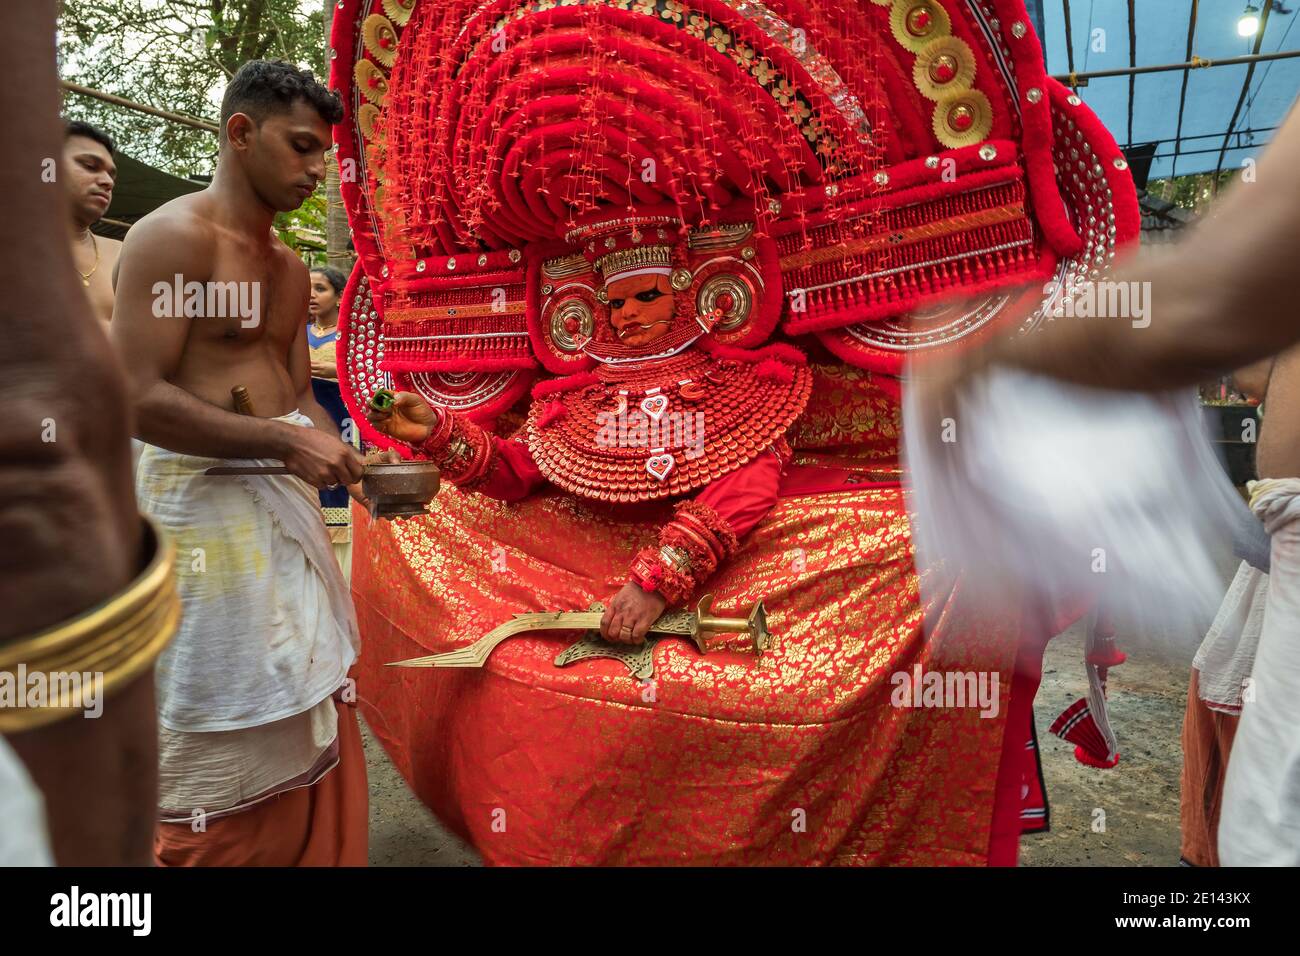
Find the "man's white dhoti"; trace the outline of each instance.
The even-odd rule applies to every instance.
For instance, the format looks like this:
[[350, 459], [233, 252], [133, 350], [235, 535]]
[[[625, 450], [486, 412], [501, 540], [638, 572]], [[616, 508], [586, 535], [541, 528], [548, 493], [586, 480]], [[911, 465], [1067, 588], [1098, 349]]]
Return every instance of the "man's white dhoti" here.
[[1198, 673], [1198, 695], [1209, 709], [1234, 716], [1240, 714], [1242, 695], [1253, 668], [1263, 623], [1268, 593], [1268, 574], [1242, 560], [1227, 591], [1217, 614], [1193, 660], [1193, 666]]
[[0, 867], [35, 866], [52, 866], [53, 862], [46, 827], [43, 798], [28, 774], [25, 766], [4, 739], [0, 736]]
[[[158, 662], [156, 673], [160, 731], [160, 805], [166, 818], [243, 807], [283, 785], [308, 786], [331, 768], [338, 719], [331, 696], [343, 685], [360, 644], [351, 600], [321, 516], [317, 491], [294, 476], [205, 477], [209, 467], [280, 464], [269, 460], [205, 458], [145, 446], [136, 475], [140, 508], [154, 517], [177, 546], [177, 578], [183, 609], [180, 630]], [[313, 423], [296, 411], [278, 420], [308, 428]]]
[[1271, 537], [1270, 574], [1262, 628], [1248, 692], [1243, 694], [1241, 716], [1228, 765], [1218, 833], [1219, 856], [1223, 865], [1300, 865], [1300, 478], [1262, 480], [1252, 484], [1251, 506]]

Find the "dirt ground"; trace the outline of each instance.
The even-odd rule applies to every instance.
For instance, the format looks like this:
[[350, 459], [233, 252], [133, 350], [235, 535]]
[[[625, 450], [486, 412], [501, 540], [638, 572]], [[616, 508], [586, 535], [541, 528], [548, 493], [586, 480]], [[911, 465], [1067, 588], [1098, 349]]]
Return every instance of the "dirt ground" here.
[[1179, 779], [1182, 765], [1181, 730], [1194, 643], [1181, 654], [1138, 641], [1120, 629], [1120, 642], [1129, 659], [1109, 673], [1108, 708], [1112, 727], [1119, 741], [1120, 762], [1115, 768], [1103, 770], [1081, 765], [1073, 756], [1074, 745], [1046, 732], [1059, 712], [1087, 693], [1083, 660], [1084, 632], [1078, 625], [1050, 643], [1045, 659], [1043, 680], [1035, 701], [1035, 715], [1050, 810], [1050, 831], [1022, 838], [1020, 864], [1032, 866], [1176, 866], [1179, 859]]
[[[1180, 737], [1190, 664], [1200, 637], [1192, 634], [1177, 641], [1158, 641], [1135, 633], [1118, 622], [1119, 644], [1129, 656], [1125, 664], [1112, 670], [1109, 683], [1110, 718], [1119, 742], [1121, 758], [1118, 767], [1101, 771], [1075, 762], [1072, 745], [1046, 732], [1056, 715], [1087, 692], [1083, 653], [1084, 628], [1078, 624], [1052, 642], [1045, 657], [1043, 681], [1034, 704], [1050, 810], [1051, 832], [1024, 837], [1020, 848], [1022, 866], [1176, 866], [1179, 858], [1179, 778], [1182, 758]], [[413, 796], [373, 736], [365, 732], [371, 799], [370, 862], [380, 866], [481, 866], [478, 854], [441, 826], [438, 820]], [[1220, 562], [1225, 588], [1236, 560], [1225, 554]]]

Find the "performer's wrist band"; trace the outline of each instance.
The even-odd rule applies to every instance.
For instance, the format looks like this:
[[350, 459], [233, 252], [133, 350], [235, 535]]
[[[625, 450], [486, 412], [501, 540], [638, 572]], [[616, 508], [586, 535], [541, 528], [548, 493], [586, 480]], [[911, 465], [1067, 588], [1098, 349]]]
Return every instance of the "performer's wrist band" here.
[[495, 460], [495, 447], [486, 431], [472, 422], [456, 416], [439, 405], [439, 421], [418, 450], [439, 465], [445, 480], [462, 488], [468, 488], [486, 476]]
[[[152, 520], [143, 516], [146, 553], [145, 568], [123, 592], [61, 624], [0, 645], [0, 683], [11, 683], [15, 695], [0, 695], [0, 733], [16, 733], [40, 727], [97, 707], [104, 698], [129, 685], [152, 665], [178, 628], [181, 610], [174, 573], [175, 546], [162, 538]], [[36, 703], [26, 700], [30, 692]]]
[[737, 537], [728, 522], [711, 507], [697, 501], [685, 501], [677, 505], [675, 518], [661, 529], [659, 536], [660, 548], [646, 547], [637, 553], [629, 570], [630, 580], [647, 591], [657, 591], [672, 605], [680, 604], [692, 596], [700, 584], [714, 573], [720, 564], [734, 554], [738, 547]]
[[644, 548], [635, 556], [629, 570], [630, 580], [647, 592], [653, 592], [657, 591], [662, 580], [664, 567], [658, 560], [653, 548]]
[[665, 561], [660, 548], [646, 547], [637, 553], [630, 569], [629, 580], [648, 592], [657, 592], [671, 605], [683, 604], [694, 592], [697, 583], [689, 570], [683, 571]]

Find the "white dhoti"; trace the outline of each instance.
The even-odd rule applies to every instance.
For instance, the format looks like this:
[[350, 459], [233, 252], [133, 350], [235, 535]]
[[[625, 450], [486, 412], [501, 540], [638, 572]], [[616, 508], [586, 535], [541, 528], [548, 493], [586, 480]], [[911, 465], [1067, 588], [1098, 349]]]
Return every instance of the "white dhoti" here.
[[35, 866], [52, 866], [53, 862], [46, 827], [43, 798], [28, 774], [26, 768], [4, 739], [0, 736], [0, 867]]
[[1242, 560], [1221, 604], [1218, 612], [1193, 660], [1193, 666], [1198, 673], [1198, 696], [1211, 710], [1232, 715], [1240, 714], [1242, 696], [1252, 672], [1262, 629], [1268, 594], [1268, 574]]
[[[351, 600], [320, 513], [317, 491], [294, 476], [205, 477], [204, 470], [217, 465], [275, 465], [269, 460], [225, 460], [179, 454], [153, 446], [144, 447], [136, 476], [140, 508], [154, 517], [177, 546], [177, 580], [184, 611], [179, 632], [159, 660], [156, 670], [160, 733], [160, 804], [164, 819], [188, 819], [193, 813], [238, 810], [287, 786], [310, 786], [334, 765], [338, 716], [331, 696], [342, 687], [360, 644]], [[311, 421], [296, 411], [278, 420], [311, 428]]]
[[945, 572], [927, 584], [926, 569], [961, 569], [968, 598], [982, 598], [996, 612], [1016, 593], [1031, 595], [1050, 607], [1065, 607], [1099, 595], [1117, 620], [1181, 646], [1203, 633], [1216, 612], [1223, 585], [1216, 558], [1236, 527], [1252, 520], [1220, 464], [1205, 431], [1194, 392], [1139, 394], [1080, 387], [997, 365], [948, 396], [929, 395], [922, 388], [904, 389], [904, 440], [912, 490], [913, 532], [922, 590], [944, 587]]
[[1218, 835], [1219, 855], [1223, 865], [1300, 865], [1300, 478], [1263, 480], [1252, 484], [1251, 507], [1271, 536], [1271, 568], [1261, 631], [1249, 687], [1242, 695], [1241, 717], [1228, 765]]

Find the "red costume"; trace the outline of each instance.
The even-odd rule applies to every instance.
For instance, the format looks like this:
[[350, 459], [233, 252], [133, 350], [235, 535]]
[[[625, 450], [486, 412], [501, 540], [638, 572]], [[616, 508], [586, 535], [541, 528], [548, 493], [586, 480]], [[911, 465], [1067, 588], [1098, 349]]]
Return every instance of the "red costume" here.
[[[345, 0], [335, 17], [333, 81], [349, 106], [337, 143], [359, 260], [341, 317], [340, 382], [355, 417], [379, 387], [415, 391], [443, 412], [418, 454], [438, 461], [451, 484], [423, 518], [374, 525], [358, 515], [353, 585], [364, 641], [360, 686], [369, 721], [416, 792], [493, 863], [972, 863], [1014, 861], [1039, 642], [1059, 624], [1009, 611], [1000, 621], [974, 620], [956, 587], [939, 606], [921, 608], [897, 461], [899, 373], [906, 354], [996, 333], [1026, 281], [1055, 298], [1067, 284], [1097, 275], [1139, 224], [1131, 180], [1116, 145], [1078, 98], [1044, 75], [1041, 51], [1019, 0], [496, 0]], [[612, 659], [554, 665], [566, 641], [543, 633], [502, 643], [481, 671], [395, 670], [383, 663], [465, 646], [518, 612], [585, 608], [631, 580], [680, 606], [706, 588], [730, 609], [766, 601], [775, 643], [759, 658], [738, 637], [705, 654], [673, 638], [654, 647], [654, 681], [635, 681]], [[997, 711], [891, 704], [897, 676], [927, 671], [996, 674], [1003, 690]]]

